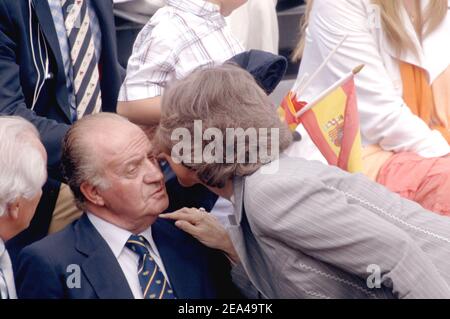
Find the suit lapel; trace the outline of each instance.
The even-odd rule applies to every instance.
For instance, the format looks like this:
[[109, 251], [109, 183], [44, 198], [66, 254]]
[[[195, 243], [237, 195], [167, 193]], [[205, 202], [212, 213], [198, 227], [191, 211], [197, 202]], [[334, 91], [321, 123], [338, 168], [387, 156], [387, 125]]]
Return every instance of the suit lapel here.
[[97, 295], [101, 299], [133, 299], [134, 297], [129, 286], [124, 274], [113, 253], [107, 244], [91, 223], [85, 214], [80, 220], [75, 229], [77, 250], [86, 255], [86, 261], [82, 264], [82, 268], [87, 278]]
[[[420, 43], [413, 25], [406, 10], [401, 6], [401, 17], [403, 21], [407, 32], [409, 36], [413, 41], [414, 46], [418, 54], [416, 54], [411, 50], [404, 50], [401, 54], [394, 48], [381, 28], [376, 28], [376, 31], [382, 39], [383, 45], [391, 57], [420, 67], [424, 69], [428, 72], [431, 84], [450, 64], [450, 45], [448, 40], [450, 24], [450, 1], [448, 1], [448, 12], [447, 16], [441, 25], [434, 31], [423, 39], [423, 44]], [[422, 9], [424, 11], [429, 2], [428, 0], [421, 3]], [[439, 51], [435, 49], [439, 47]]]
[[444, 20], [439, 27], [427, 36], [423, 41], [423, 45], [426, 58], [425, 67], [428, 71], [430, 75], [430, 84], [443, 72], [449, 67], [450, 63], [450, 44], [449, 40], [450, 36], [450, 1], [448, 1], [447, 15]]
[[70, 108], [68, 100], [68, 93], [66, 85], [66, 77], [60, 48], [58, 39], [49, 5], [47, 0], [33, 0], [34, 7], [34, 11], [39, 22], [40, 27], [48, 44], [48, 46], [56, 62], [56, 81], [57, 83], [56, 92], [58, 103], [69, 121], [71, 122]]
[[[243, 267], [254, 287], [258, 290], [260, 294], [267, 298], [266, 292], [271, 292], [274, 297], [275, 296], [273, 288], [268, 284], [269, 280], [263, 275], [271, 273], [269, 265], [266, 262], [263, 256], [263, 252], [251, 228], [245, 212], [244, 199], [245, 177], [236, 176], [233, 181], [234, 193], [234, 215], [230, 215], [230, 225], [227, 229], [232, 241], [241, 261]], [[258, 268], [258, 272], [254, 270]]]
[[203, 258], [195, 248], [187, 242], [188, 237], [167, 221], [157, 220], [152, 226], [152, 235], [159, 252], [172, 287], [178, 299], [188, 299], [204, 298], [202, 269], [206, 264], [202, 262]]

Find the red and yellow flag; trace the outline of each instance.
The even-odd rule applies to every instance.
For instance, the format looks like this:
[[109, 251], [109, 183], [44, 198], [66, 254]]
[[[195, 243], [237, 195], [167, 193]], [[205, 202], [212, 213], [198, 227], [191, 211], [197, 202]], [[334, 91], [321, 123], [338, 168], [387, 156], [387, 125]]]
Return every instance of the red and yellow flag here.
[[307, 104], [302, 102], [298, 102], [294, 93], [290, 92], [286, 97], [278, 110], [281, 119], [287, 122], [291, 130], [295, 130], [298, 124], [302, 123], [313, 141], [330, 165], [338, 166], [340, 168], [349, 172], [361, 172], [363, 167], [362, 160], [362, 150], [359, 120], [354, 82], [354, 77], [352, 76], [346, 81], [337, 87], [324, 97], [317, 102], [313, 107], [298, 118], [296, 116], [297, 112], [301, 110]]
[[297, 126], [301, 123], [300, 119], [296, 116], [297, 112], [301, 110], [307, 103], [305, 102], [301, 102], [297, 101], [297, 98], [294, 92], [290, 91], [286, 97], [283, 100], [280, 107], [278, 107], [277, 112], [282, 122], [286, 122], [292, 132], [296, 130]]

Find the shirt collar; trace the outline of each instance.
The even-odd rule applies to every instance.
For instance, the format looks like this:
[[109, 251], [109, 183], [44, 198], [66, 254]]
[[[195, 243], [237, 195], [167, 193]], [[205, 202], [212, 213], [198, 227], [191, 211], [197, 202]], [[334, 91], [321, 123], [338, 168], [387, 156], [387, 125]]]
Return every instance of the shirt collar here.
[[181, 11], [190, 13], [198, 16], [208, 20], [212, 22], [216, 22], [222, 25], [226, 25], [225, 20], [220, 11], [220, 6], [211, 2], [204, 0], [167, 0], [167, 5], [171, 6]]
[[[116, 258], [120, 256], [124, 248], [126, 243], [130, 237], [130, 236], [134, 234], [129, 231], [112, 224], [98, 217], [93, 214], [88, 212], [87, 215], [90, 221], [103, 238], [107, 243]], [[153, 245], [153, 241], [151, 227], [150, 227], [144, 231], [140, 234], [149, 242], [152, 249], [154, 249]]]

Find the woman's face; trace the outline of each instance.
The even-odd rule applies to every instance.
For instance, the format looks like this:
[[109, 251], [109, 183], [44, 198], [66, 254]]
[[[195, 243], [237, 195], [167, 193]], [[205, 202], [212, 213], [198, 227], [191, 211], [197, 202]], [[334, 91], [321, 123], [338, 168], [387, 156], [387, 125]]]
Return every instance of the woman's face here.
[[197, 176], [195, 172], [184, 166], [175, 162], [169, 154], [163, 153], [162, 155], [161, 153], [161, 158], [168, 162], [174, 172], [177, 176], [179, 183], [184, 187], [191, 187], [197, 184], [201, 183]]

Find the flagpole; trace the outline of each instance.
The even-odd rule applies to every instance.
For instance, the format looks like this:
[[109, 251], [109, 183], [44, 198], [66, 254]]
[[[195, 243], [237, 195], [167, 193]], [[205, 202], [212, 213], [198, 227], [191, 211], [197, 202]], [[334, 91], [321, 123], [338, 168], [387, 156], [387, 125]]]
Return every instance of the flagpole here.
[[297, 81], [292, 90], [295, 94], [297, 94], [296, 91], [297, 93], [302, 86], [303, 86], [304, 82], [308, 79], [309, 75], [310, 74], [306, 73]]
[[[331, 59], [334, 55], [339, 49], [348, 37], [348, 34], [346, 34], [337, 45], [328, 55], [322, 63], [316, 70], [307, 80], [304, 85], [301, 83], [296, 87], [294, 87], [294, 93], [299, 97], [303, 94], [306, 88], [309, 87], [312, 82], [317, 76], [327, 65]], [[302, 80], [306, 80], [303, 77]]]
[[300, 117], [333, 91], [339, 87], [347, 81], [348, 79], [357, 74], [363, 69], [364, 65], [364, 64], [355, 68], [350, 72], [327, 89], [321, 93], [318, 97], [308, 104], [298, 112], [296, 113], [296, 117], [299, 118]]

